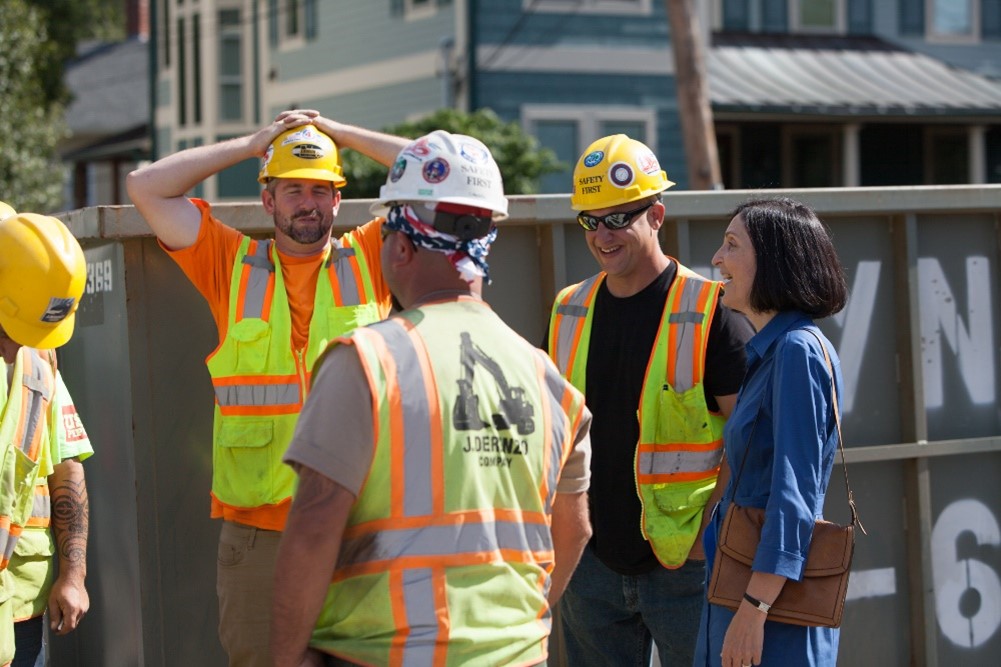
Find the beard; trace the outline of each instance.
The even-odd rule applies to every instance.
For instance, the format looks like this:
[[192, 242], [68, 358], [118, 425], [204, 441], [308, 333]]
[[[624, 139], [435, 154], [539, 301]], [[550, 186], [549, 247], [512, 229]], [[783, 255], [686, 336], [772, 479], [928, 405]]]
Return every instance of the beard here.
[[324, 212], [317, 209], [306, 211], [300, 211], [290, 216], [281, 215], [276, 211], [273, 217], [275, 227], [292, 240], [301, 244], [312, 244], [326, 237], [331, 230], [334, 216], [332, 210]]

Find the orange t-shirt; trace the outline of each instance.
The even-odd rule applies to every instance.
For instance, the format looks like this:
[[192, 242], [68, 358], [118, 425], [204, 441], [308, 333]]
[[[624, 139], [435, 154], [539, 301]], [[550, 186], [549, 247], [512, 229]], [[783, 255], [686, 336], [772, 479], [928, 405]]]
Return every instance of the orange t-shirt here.
[[[211, 206], [203, 200], [191, 199], [201, 211], [202, 217], [198, 238], [192, 246], [177, 250], [159, 244], [178, 265], [207, 302], [217, 326], [220, 346], [227, 334], [233, 265], [244, 235], [240, 232], [223, 224], [211, 215]], [[292, 257], [278, 251], [292, 322], [292, 345], [295, 350], [305, 349], [314, 305], [316, 286], [323, 258], [322, 253], [305, 257]], [[213, 494], [211, 516], [274, 530], [283, 529], [291, 499], [276, 505], [257, 508], [241, 508], [222, 504]], [[375, 219], [347, 233], [355, 237], [363, 251], [371, 273], [375, 298], [389, 309], [390, 295], [380, 270], [381, 234], [381, 219]]]

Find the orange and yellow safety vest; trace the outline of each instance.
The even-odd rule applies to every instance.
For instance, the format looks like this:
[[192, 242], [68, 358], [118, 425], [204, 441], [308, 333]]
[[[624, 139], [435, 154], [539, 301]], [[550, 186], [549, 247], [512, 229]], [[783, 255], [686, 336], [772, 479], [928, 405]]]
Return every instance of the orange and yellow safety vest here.
[[[635, 479], [642, 506], [641, 530], [661, 564], [669, 568], [681, 567], [699, 533], [703, 511], [715, 486], [723, 451], [722, 433], [725, 420], [721, 414], [710, 412], [705, 399], [703, 381], [708, 335], [721, 287], [719, 282], [705, 279], [674, 260], [679, 270], [669, 289], [658, 333], [649, 360], [638, 409], [640, 434], [635, 453]], [[563, 375], [584, 393], [595, 296], [606, 274], [600, 273], [585, 281], [563, 289], [558, 295], [551, 314], [548, 345], [550, 355]]]

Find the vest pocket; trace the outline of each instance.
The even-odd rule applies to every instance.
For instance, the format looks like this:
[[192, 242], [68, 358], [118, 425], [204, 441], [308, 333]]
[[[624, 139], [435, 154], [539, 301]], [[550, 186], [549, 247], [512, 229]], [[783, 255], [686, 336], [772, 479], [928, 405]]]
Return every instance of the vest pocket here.
[[267, 366], [270, 346], [271, 326], [269, 322], [259, 318], [246, 318], [232, 325], [227, 333], [227, 339], [232, 341], [236, 359], [236, 374], [247, 373], [256, 374], [264, 372]]
[[710, 442], [715, 439], [710, 435], [712, 428], [705, 403], [703, 386], [699, 385], [678, 394], [669, 384], [660, 391], [656, 429], [656, 441], [662, 443], [697, 443]]
[[223, 419], [216, 436], [216, 442], [219, 447], [218, 454], [221, 459], [215, 466], [217, 495], [222, 502], [242, 507], [254, 507], [272, 502], [274, 457], [274, 422], [269, 419], [242, 419]]

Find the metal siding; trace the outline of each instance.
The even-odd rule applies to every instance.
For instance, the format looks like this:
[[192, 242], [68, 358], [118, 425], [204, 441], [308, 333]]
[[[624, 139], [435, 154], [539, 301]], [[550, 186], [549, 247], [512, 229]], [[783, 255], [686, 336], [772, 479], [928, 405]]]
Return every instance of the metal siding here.
[[272, 50], [269, 57], [284, 82], [331, 71], [366, 65], [410, 54], [436, 49], [442, 36], [455, 34], [455, 12], [449, 8], [441, 8], [433, 16], [409, 21], [400, 16], [391, 16], [384, 2], [360, 2], [342, 3], [320, 2], [317, 7], [317, 39], [305, 43], [302, 47], [288, 50]]
[[784, 110], [789, 112], [855, 115], [861, 114], [900, 115], [984, 112], [995, 114], [1001, 109], [1001, 83], [971, 72], [951, 67], [926, 55], [890, 49], [881, 42], [854, 48], [788, 46], [750, 44], [717, 46], [710, 50], [707, 67], [711, 100], [715, 108], [727, 110]]
[[872, 0], [848, 0], [847, 7], [847, 28], [849, 33], [854, 34], [870, 34], [873, 32], [872, 17]]
[[900, 35], [919, 36], [923, 36], [925, 29], [925, 0], [899, 0], [899, 31]]
[[522, 0], [493, 0], [489, 2], [478, 2], [477, 9], [478, 41], [484, 45], [508, 44], [549, 46], [563, 44], [617, 45], [626, 40], [634, 46], [662, 46], [668, 33], [665, 3], [659, 0], [652, 0], [650, 15], [634, 13], [617, 15], [603, 12], [581, 12], [574, 8], [557, 11], [553, 11], [536, 7], [528, 11], [523, 11]]

